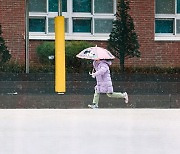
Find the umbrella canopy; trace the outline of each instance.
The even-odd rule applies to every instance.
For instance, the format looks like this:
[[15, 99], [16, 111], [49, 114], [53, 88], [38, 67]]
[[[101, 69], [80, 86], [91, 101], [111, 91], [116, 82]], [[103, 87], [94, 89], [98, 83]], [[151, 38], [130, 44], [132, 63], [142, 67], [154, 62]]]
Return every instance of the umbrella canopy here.
[[90, 59], [94, 60], [99, 59], [112, 59], [116, 58], [110, 53], [111, 52], [103, 48], [99, 47], [95, 46], [97, 47], [90, 47], [83, 50], [78, 54], [77, 53], [76, 57], [84, 59]]

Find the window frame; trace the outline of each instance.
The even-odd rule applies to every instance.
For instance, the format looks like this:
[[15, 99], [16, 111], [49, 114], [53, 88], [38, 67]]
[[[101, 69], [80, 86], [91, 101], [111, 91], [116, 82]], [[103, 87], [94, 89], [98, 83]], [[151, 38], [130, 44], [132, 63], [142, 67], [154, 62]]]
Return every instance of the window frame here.
[[[156, 14], [156, 7], [155, 10], [155, 14], [154, 29], [155, 37], [155, 41], [180, 41], [180, 34], [177, 34], [177, 20], [180, 20], [180, 13], [177, 13], [177, 0], [175, 0], [175, 7], [174, 5], [175, 9], [174, 8], [175, 12], [174, 14]], [[155, 23], [156, 19], [173, 19], [174, 23], [173, 26], [173, 33], [155, 33]], [[155, 2], [156, 4], [156, 1]]]
[[[109, 33], [95, 33], [95, 27], [94, 20], [97, 19], [110, 19], [114, 20], [115, 18], [114, 14], [116, 13], [116, 8], [117, 0], [113, 0], [113, 12], [112, 14], [108, 13], [109, 14], [101, 13], [94, 13], [94, 0], [92, 0], [92, 12], [90, 13], [79, 13], [73, 12], [73, 4], [72, 0], [67, 0], [67, 12], [62, 12], [62, 17], [63, 15], [66, 20], [67, 18], [67, 32], [65, 32], [65, 39], [68, 40], [105, 40], [109, 39]], [[54, 40], [55, 38], [55, 33], [49, 32], [48, 31], [48, 19], [51, 18], [58, 16], [58, 12], [48, 12], [48, 4], [49, 6], [48, 0], [46, 0], [47, 5], [46, 8], [46, 12], [29, 12], [29, 18], [45, 17], [46, 18], [46, 22], [45, 29], [46, 27], [45, 33], [31, 32], [29, 32], [29, 39], [48, 40]], [[90, 18], [92, 19], [91, 28], [92, 28], [91, 33], [76, 33], [78, 32], [73, 33], [73, 18], [78, 18], [85, 19]]]

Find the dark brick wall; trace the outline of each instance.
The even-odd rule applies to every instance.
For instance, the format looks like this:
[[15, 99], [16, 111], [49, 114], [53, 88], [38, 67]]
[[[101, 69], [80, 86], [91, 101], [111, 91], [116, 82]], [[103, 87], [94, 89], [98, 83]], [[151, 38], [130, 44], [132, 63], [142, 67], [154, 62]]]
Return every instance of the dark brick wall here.
[[25, 59], [25, 1], [23, 0], [0, 0], [0, 23], [2, 26], [3, 38], [4, 38], [9, 51], [12, 55], [12, 58], [17, 61], [23, 63], [24, 63]]

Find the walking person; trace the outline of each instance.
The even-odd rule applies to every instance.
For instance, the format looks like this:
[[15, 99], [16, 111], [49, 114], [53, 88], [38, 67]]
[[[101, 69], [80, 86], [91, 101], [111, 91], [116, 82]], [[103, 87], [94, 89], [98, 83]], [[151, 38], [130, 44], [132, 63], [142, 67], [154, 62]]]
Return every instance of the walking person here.
[[125, 103], [128, 103], [128, 95], [125, 91], [124, 93], [118, 92], [114, 92], [113, 89], [111, 77], [110, 72], [109, 66], [112, 64], [111, 60], [99, 59], [97, 59], [93, 61], [93, 70], [96, 70], [89, 74], [94, 78], [96, 78], [97, 84], [95, 87], [95, 91], [93, 100], [92, 104], [89, 104], [88, 107], [93, 109], [98, 108], [99, 98], [101, 93], [103, 93], [107, 94], [108, 97], [117, 98], [123, 98], [125, 101]]

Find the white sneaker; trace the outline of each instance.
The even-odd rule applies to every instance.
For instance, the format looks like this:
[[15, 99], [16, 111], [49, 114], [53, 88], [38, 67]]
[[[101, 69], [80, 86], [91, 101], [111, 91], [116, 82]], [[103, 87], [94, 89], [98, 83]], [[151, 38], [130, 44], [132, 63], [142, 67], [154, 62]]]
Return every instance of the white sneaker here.
[[126, 91], [124, 94], [125, 103], [128, 103], [128, 95]]
[[89, 104], [88, 107], [92, 109], [98, 109], [98, 105], [96, 104], [91, 104], [93, 105]]

